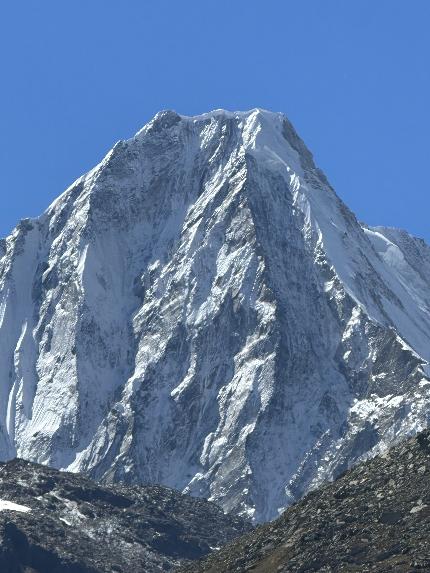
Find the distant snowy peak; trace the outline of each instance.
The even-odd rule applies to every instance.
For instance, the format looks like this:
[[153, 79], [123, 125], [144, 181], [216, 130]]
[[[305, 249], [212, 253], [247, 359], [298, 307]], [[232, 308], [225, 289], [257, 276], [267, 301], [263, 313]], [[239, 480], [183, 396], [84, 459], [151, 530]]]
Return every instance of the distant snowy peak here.
[[118, 142], [101, 163], [70, 186], [39, 219], [23, 221], [0, 245], [0, 453], [5, 459], [16, 455], [57, 467], [86, 472], [103, 480], [160, 483], [220, 502], [226, 510], [240, 511], [258, 521], [268, 519], [308, 490], [366, 456], [382, 450], [389, 444], [428, 425], [429, 412], [430, 308], [429, 297], [430, 247], [401, 231], [362, 226], [333, 190], [285, 115], [257, 109], [246, 112], [217, 111], [190, 118], [171, 111], [160, 112], [130, 140]]

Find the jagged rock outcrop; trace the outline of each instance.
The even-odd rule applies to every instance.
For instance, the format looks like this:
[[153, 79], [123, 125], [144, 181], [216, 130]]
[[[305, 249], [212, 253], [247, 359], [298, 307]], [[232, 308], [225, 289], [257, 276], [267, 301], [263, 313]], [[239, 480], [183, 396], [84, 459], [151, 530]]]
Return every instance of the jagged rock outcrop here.
[[339, 199], [284, 115], [258, 110], [236, 114], [219, 110], [202, 116], [186, 117], [163, 111], [130, 140], [119, 142], [98, 166], [78, 180], [38, 219], [23, 221], [0, 245], [0, 455], [4, 460], [18, 456], [58, 468], [88, 473], [101, 480], [159, 483], [220, 502], [225, 510], [237, 511], [258, 521], [270, 519], [305, 493], [368, 455], [376, 454], [394, 442], [427, 426], [429, 417], [430, 299], [430, 249], [424, 242], [398, 230], [362, 226]]
[[179, 564], [201, 557], [247, 530], [251, 527], [239, 518], [227, 516], [214, 504], [159, 486], [129, 486], [119, 485], [103, 487], [79, 475], [63, 472], [21, 460], [14, 460], [0, 466], [0, 572], [5, 573], [153, 573], [161, 571], [173, 571]]
[[181, 568], [184, 573], [244, 573], [248, 571], [255, 573], [328, 573], [372, 572], [389, 573], [422, 573], [430, 570], [430, 432], [426, 431], [386, 453], [356, 467], [334, 482], [307, 495], [302, 501], [291, 507], [274, 522], [260, 526], [256, 530], [233, 542], [203, 562]]

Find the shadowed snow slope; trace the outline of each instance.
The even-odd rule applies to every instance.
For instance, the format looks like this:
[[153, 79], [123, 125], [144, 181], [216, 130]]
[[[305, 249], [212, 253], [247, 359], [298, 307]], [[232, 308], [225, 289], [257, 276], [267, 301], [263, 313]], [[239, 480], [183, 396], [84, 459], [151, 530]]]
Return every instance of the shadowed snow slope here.
[[242, 114], [219, 110], [193, 118], [162, 111], [132, 139], [118, 143], [97, 167], [75, 182], [39, 219], [22, 221], [9, 238], [0, 242], [0, 453], [3, 459], [18, 456], [111, 481], [160, 483], [220, 502], [225, 510], [235, 510], [258, 521], [269, 519], [304, 493], [363, 457], [380, 452], [389, 444], [426, 426], [429, 418], [430, 300], [430, 247], [401, 230], [363, 227], [335, 193], [284, 115], [256, 109]]

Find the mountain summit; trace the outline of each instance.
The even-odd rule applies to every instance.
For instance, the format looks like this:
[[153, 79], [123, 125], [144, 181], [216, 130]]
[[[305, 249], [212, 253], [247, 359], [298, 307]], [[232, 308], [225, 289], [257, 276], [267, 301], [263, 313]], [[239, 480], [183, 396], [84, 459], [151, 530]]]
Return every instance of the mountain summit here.
[[430, 248], [422, 241], [400, 230], [362, 226], [339, 198], [284, 115], [257, 109], [241, 113], [220, 110], [191, 118], [169, 111], [161, 112], [130, 140], [117, 143], [100, 164], [69, 187], [39, 219], [22, 221], [8, 238], [0, 242], [0, 458], [8, 459], [16, 456], [109, 481], [159, 483], [208, 498], [258, 521], [270, 519], [309, 490], [343, 471], [352, 464], [427, 426], [430, 412]]

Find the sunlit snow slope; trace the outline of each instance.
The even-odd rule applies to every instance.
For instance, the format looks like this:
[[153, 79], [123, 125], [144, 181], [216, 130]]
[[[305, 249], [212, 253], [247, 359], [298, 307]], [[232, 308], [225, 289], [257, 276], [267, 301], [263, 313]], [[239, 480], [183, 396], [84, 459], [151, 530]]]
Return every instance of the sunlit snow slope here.
[[88, 472], [95, 478], [164, 484], [217, 501], [227, 510], [237, 510], [259, 521], [271, 518], [310, 488], [339, 473], [354, 462], [427, 425], [430, 413], [430, 247], [400, 230], [362, 227], [335, 193], [284, 115], [258, 110], [236, 114], [220, 110], [193, 118], [162, 111], [132, 139], [118, 143], [96, 168], [78, 180], [38, 219], [22, 221], [10, 237], [0, 243], [0, 454], [3, 459], [19, 456], [61, 468]]

